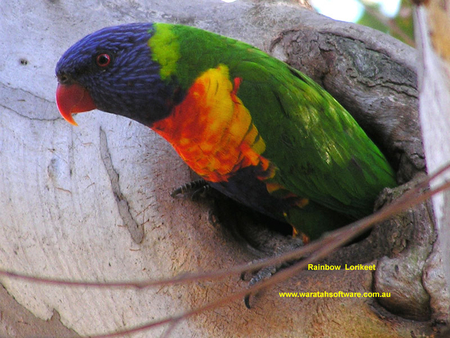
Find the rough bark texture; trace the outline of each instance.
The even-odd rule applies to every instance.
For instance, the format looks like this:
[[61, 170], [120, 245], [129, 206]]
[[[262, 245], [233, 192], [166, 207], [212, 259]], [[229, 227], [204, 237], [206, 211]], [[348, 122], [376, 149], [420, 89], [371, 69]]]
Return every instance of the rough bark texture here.
[[[378, 32], [332, 21], [288, 3], [244, 1], [229, 4], [211, 0], [158, 2], [148, 1], [101, 1], [71, 2], [25, 0], [0, 3], [0, 173], [0, 268], [34, 275], [92, 281], [136, 280], [174, 276], [187, 271], [212, 270], [250, 261], [256, 256], [220, 226], [211, 224], [209, 205], [169, 197], [170, 190], [191, 179], [189, 171], [168, 145], [147, 128], [120, 117], [97, 112], [76, 117], [80, 128], [73, 128], [60, 118], [54, 102], [55, 86], [54, 67], [61, 54], [82, 36], [107, 25], [140, 21], [166, 21], [193, 25], [243, 40], [275, 54], [308, 73], [343, 102], [386, 152], [399, 171], [399, 181], [404, 183], [425, 169], [418, 125], [413, 50]], [[445, 289], [432, 224], [428, 205], [405, 213], [409, 221], [378, 227], [365, 241], [345, 248], [328, 259], [332, 262], [377, 263], [377, 276], [368, 271], [304, 272], [292, 279], [265, 291], [252, 310], [246, 310], [241, 300], [180, 323], [172, 333], [173, 337], [197, 336], [202, 337], [403, 337], [431, 335], [437, 322], [448, 323], [448, 298], [437, 293]], [[59, 337], [110, 332], [168, 316], [202, 305], [246, 286], [236, 275], [219, 282], [202, 282], [184, 286], [135, 291], [59, 287], [2, 279], [6, 292], [0, 293], [0, 336], [42, 336]], [[406, 304], [381, 304], [370, 298], [279, 298], [278, 291], [372, 291], [396, 290]], [[157, 336], [163, 330], [159, 329], [135, 337]], [[319, 68], [302, 67], [312, 60]], [[33, 319], [33, 329], [22, 326]], [[389, 198], [403, 188], [385, 194]], [[246, 222], [243, 214], [236, 222]], [[414, 275], [409, 284], [404, 281]]]

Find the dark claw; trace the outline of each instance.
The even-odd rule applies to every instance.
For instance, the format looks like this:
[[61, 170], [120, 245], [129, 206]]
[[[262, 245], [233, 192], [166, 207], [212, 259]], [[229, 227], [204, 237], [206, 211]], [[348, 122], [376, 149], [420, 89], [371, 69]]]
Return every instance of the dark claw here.
[[240, 279], [243, 281], [249, 281], [250, 279], [247, 275], [248, 271], [245, 271], [241, 273]]
[[176, 189], [172, 191], [171, 196], [171, 197], [175, 197], [180, 194], [185, 194], [190, 193], [192, 199], [195, 199], [204, 194], [209, 189], [209, 185], [208, 184], [205, 180], [201, 179], [200, 180], [196, 180], [191, 182], [189, 182]]
[[246, 305], [247, 309], [251, 309], [250, 300], [251, 294], [247, 294], [244, 299], [245, 307]]
[[[260, 270], [255, 272], [247, 271], [243, 272], [241, 275], [241, 279], [244, 280], [248, 280], [248, 276], [247, 275], [248, 273], [252, 273], [254, 275], [250, 279], [248, 286], [251, 287], [256, 284], [271, 277], [272, 276], [281, 269], [281, 266], [277, 267], [278, 266], [270, 266], [268, 267], [263, 268]], [[252, 293], [248, 293], [244, 298], [244, 302], [245, 306], [249, 309], [251, 309], [250, 300]]]

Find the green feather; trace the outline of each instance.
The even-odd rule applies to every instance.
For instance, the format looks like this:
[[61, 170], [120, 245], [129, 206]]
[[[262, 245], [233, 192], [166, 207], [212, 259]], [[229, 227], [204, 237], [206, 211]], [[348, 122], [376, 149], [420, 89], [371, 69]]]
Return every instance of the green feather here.
[[[231, 78], [243, 78], [237, 94], [251, 114], [254, 123], [266, 144], [264, 156], [276, 165], [277, 170], [272, 182], [282, 185], [287, 191], [309, 199], [310, 203], [304, 209], [287, 210], [286, 218], [293, 226], [314, 238], [323, 232], [342, 225], [350, 219], [356, 219], [371, 214], [375, 198], [383, 188], [395, 186], [394, 172], [384, 156], [348, 112], [328, 93], [308, 77], [282, 62], [247, 44], [198, 29], [179, 25], [156, 24], [156, 31], [149, 43], [157, 60], [168, 60], [161, 69], [167, 82], [176, 81], [185, 89], [189, 88], [198, 76], [208, 69], [224, 64], [228, 66]], [[336, 221], [336, 213], [345, 215], [349, 218], [342, 222]]]

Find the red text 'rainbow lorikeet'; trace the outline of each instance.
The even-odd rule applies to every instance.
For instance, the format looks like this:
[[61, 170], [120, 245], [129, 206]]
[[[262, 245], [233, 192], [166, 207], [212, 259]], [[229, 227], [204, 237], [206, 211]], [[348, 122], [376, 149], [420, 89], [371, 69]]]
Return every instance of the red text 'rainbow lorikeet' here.
[[130, 118], [148, 126], [168, 141], [188, 165], [214, 188], [237, 201], [274, 218], [290, 223], [296, 232], [300, 232], [312, 239], [318, 238], [323, 232], [332, 230], [371, 213], [376, 196], [385, 187], [395, 187], [394, 172], [383, 155], [348, 112], [322, 88], [305, 75], [282, 62], [247, 44], [193, 27], [159, 23], [137, 23], [106, 28], [85, 37], [70, 48], [57, 63], [56, 72], [59, 83], [56, 97], [59, 110], [68, 122], [75, 124], [71, 114], [97, 109]]

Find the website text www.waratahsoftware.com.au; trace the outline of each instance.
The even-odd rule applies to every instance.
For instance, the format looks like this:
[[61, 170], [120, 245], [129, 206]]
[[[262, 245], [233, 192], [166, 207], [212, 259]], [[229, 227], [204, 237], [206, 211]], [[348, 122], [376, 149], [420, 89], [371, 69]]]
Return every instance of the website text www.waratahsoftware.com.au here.
[[[334, 291], [311, 291], [307, 292], [279, 292], [279, 296], [283, 298], [345, 298], [349, 297], [362, 298], [384, 298], [391, 297], [390, 292], [356, 292]], [[345, 264], [344, 266], [340, 265], [314, 264], [308, 264], [308, 270], [317, 271], [334, 271], [338, 270], [357, 271], [363, 270], [368, 271], [373, 271], [377, 268], [375, 264], [369, 265], [364, 265], [360, 264], [356, 265], [349, 265]]]

